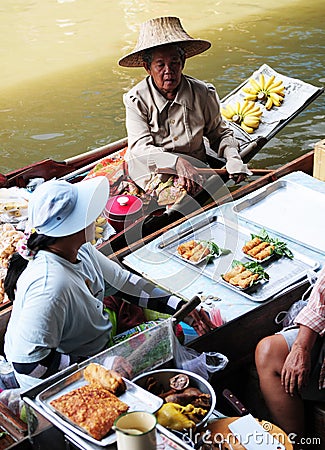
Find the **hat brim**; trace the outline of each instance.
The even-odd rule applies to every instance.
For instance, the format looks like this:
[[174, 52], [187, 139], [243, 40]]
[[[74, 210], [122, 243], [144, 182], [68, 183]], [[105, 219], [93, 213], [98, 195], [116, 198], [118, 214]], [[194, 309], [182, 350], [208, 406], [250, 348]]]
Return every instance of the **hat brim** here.
[[75, 206], [70, 215], [53, 229], [47, 230], [47, 226], [41, 227], [38, 232], [52, 237], [59, 237], [68, 236], [87, 228], [91, 223], [95, 221], [102, 212], [105, 206], [109, 196], [109, 183], [106, 177], [100, 176], [91, 179], [82, 181], [74, 184], [74, 186], [77, 190], [77, 198]]
[[202, 53], [211, 47], [211, 43], [209, 41], [197, 39], [190, 39], [185, 41], [183, 40], [177, 41], [173, 40], [160, 43], [154, 46], [149, 46], [140, 50], [136, 50], [125, 56], [121, 58], [118, 62], [119, 66], [130, 67], [143, 67], [143, 55], [145, 51], [167, 45], [177, 45], [184, 50], [186, 59]]

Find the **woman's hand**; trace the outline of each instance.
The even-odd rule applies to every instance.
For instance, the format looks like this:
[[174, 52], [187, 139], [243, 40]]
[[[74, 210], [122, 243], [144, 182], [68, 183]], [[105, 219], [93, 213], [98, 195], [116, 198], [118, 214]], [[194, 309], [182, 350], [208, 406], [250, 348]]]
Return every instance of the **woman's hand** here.
[[184, 158], [178, 157], [176, 165], [176, 170], [178, 177], [178, 184], [185, 189], [188, 194], [193, 195], [197, 193], [200, 189], [202, 185], [202, 178], [195, 167], [188, 161]]

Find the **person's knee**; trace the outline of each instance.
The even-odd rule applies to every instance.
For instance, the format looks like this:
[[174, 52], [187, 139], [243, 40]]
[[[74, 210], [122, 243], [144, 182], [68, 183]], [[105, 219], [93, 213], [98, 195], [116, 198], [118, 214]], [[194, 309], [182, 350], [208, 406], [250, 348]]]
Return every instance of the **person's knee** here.
[[258, 343], [258, 344], [255, 351], [255, 361], [257, 366], [260, 367], [264, 366], [264, 367], [269, 364], [271, 358], [273, 359], [275, 349], [274, 348], [274, 336], [269, 336], [264, 338]]
[[283, 367], [282, 366], [285, 359], [288, 353], [288, 348], [286, 343], [284, 339], [281, 335], [274, 335], [263, 338], [259, 343], [256, 348], [255, 353], [255, 361], [257, 370], [261, 369], [270, 368], [274, 370], [279, 370], [279, 366]]

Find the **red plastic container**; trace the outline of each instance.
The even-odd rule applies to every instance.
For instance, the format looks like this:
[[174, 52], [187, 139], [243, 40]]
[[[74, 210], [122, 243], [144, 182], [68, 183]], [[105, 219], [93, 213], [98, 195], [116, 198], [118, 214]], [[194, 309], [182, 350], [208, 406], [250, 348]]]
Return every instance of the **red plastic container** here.
[[110, 198], [107, 203], [104, 211], [104, 215], [107, 219], [110, 224], [114, 227], [116, 231], [122, 231], [131, 224], [137, 219], [143, 215], [143, 203], [141, 199], [135, 196], [131, 195], [119, 195]]

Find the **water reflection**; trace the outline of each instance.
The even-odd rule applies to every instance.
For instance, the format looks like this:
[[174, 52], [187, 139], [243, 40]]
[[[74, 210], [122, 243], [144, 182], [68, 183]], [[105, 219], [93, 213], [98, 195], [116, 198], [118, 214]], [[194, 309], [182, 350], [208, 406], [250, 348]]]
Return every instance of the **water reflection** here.
[[[105, 2], [98, 0], [58, 0], [54, 2], [50, 0], [2, 0], [0, 7], [0, 57], [2, 61], [2, 82], [0, 90], [1, 147], [0, 170], [4, 172], [47, 157], [59, 160], [108, 143], [125, 136], [123, 94], [145, 75], [144, 69], [130, 69], [119, 67], [116, 60], [134, 48], [140, 22], [163, 14], [180, 16], [185, 29], [193, 36], [210, 40], [212, 44], [210, 51], [186, 61], [185, 73], [215, 83], [221, 98], [229, 93], [265, 62], [279, 72], [301, 79], [318, 86], [324, 83], [324, 60], [323, 55], [324, 31], [321, 25], [319, 11], [323, 10], [323, 2], [316, 0], [305, 2], [294, 0], [281, 1], [275, 0], [268, 7], [257, 0], [246, 2], [217, 2], [210, 0], [198, 2], [159, 0]], [[324, 137], [323, 123], [324, 119], [323, 100], [321, 96], [281, 132], [257, 155], [252, 163], [254, 167], [275, 167], [309, 149], [316, 142]]]

